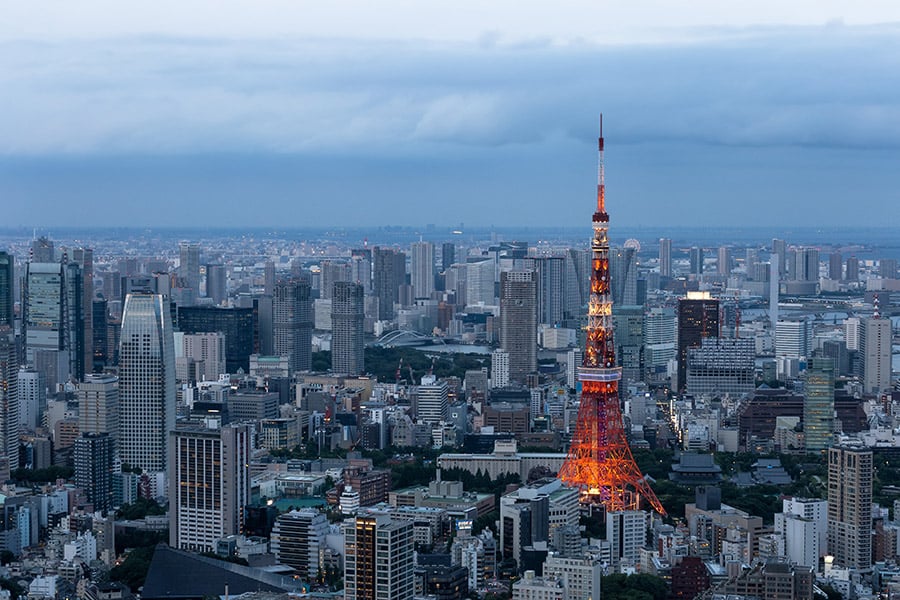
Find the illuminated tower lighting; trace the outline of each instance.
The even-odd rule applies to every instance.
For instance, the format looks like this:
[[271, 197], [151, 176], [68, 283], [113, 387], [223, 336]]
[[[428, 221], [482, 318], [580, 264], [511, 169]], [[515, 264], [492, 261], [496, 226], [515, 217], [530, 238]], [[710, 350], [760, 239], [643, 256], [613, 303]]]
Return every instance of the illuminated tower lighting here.
[[637, 510], [644, 499], [657, 513], [666, 514], [664, 509], [637, 466], [626, 439], [618, 392], [621, 369], [616, 366], [610, 285], [608, 226], [610, 220], [605, 208], [604, 147], [601, 116], [600, 124], [597, 207], [592, 219], [593, 235], [591, 246], [592, 257], [586, 346], [578, 376], [582, 388], [578, 420], [567, 457], [558, 475], [567, 484], [582, 489], [582, 503], [602, 505], [607, 512]]

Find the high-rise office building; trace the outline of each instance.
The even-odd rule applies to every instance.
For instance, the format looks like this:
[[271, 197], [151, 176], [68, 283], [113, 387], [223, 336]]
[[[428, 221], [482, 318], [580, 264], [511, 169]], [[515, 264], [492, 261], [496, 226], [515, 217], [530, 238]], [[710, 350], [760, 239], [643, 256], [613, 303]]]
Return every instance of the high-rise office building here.
[[44, 413], [47, 408], [46, 383], [43, 373], [27, 366], [22, 366], [19, 370], [18, 375], [17, 388], [19, 420], [22, 429], [26, 431], [34, 431], [41, 426]]
[[14, 327], [14, 299], [15, 277], [14, 273], [15, 263], [14, 257], [11, 253], [4, 251], [0, 251], [0, 326], [7, 325], [5, 326]]
[[644, 347], [643, 330], [644, 312], [642, 306], [618, 305], [613, 305], [613, 321], [615, 333], [616, 353], [617, 364], [622, 368], [622, 378], [628, 381], [642, 381], [644, 374]]
[[406, 255], [402, 252], [389, 248], [374, 247], [373, 252], [373, 292], [378, 301], [378, 319], [383, 320], [391, 320], [395, 317], [394, 304], [400, 302], [399, 289], [406, 281]]
[[706, 395], [713, 396], [726, 394], [738, 399], [753, 391], [755, 387], [755, 341], [750, 338], [722, 338], [707, 337], [700, 339], [700, 346], [688, 348], [688, 357], [686, 381], [686, 393], [698, 396]]
[[434, 244], [424, 241], [414, 242], [411, 246], [411, 254], [410, 267], [411, 283], [416, 298], [430, 298], [434, 290]]
[[859, 331], [859, 354], [862, 365], [862, 374], [864, 393], [874, 393], [889, 390], [891, 386], [892, 329], [891, 328], [891, 319], [883, 318], [877, 317], [861, 319]]
[[358, 248], [351, 250], [351, 259], [350, 264], [351, 274], [350, 281], [361, 284], [366, 295], [372, 294], [372, 251], [368, 248]]
[[80, 304], [81, 314], [78, 318], [82, 321], [82, 336], [81, 351], [83, 355], [80, 361], [80, 369], [78, 375], [79, 381], [85, 373], [93, 371], [93, 302], [94, 294], [93, 271], [93, 249], [80, 247], [73, 250], [73, 262], [80, 267], [81, 285], [82, 298]]
[[846, 281], [851, 282], [859, 282], [859, 259], [853, 256], [847, 258], [846, 263], [846, 270], [845, 277]]
[[551, 325], [558, 325], [563, 321], [565, 310], [566, 272], [564, 256], [542, 256], [525, 259], [525, 269], [533, 270], [536, 284], [537, 316], [538, 322]]
[[119, 348], [119, 451], [122, 462], [149, 472], [165, 471], [167, 464], [167, 435], [175, 426], [176, 390], [174, 340], [169, 303], [159, 294], [129, 294], [126, 298], [123, 314]]
[[417, 390], [416, 412], [419, 423], [433, 424], [447, 420], [449, 401], [449, 387], [446, 381], [438, 381], [434, 375], [427, 375], [422, 378], [421, 384]]
[[210, 333], [214, 332], [223, 333], [225, 337], [225, 357], [227, 373], [236, 373], [240, 368], [249, 373], [249, 355], [259, 352], [260, 320], [260, 303], [254, 301], [253, 307], [243, 308], [223, 308], [202, 306], [178, 307], [178, 329], [187, 334]]
[[796, 250], [793, 254], [789, 251], [789, 260], [793, 258], [793, 268], [791, 262], [788, 263], [788, 278], [797, 281], [818, 281], [819, 277], [819, 254], [817, 248], [805, 247]]
[[20, 427], [18, 381], [19, 370], [18, 359], [18, 351], [15, 334], [11, 327], [4, 325], [0, 325], [0, 403], [0, 449], [0, 477], [5, 482], [9, 477], [10, 471], [19, 467], [19, 437]]
[[276, 280], [276, 273], [274, 261], [266, 261], [264, 267], [264, 286], [263, 290], [265, 296], [272, 296], [274, 293], [274, 288]]
[[883, 258], [879, 260], [879, 274], [881, 278], [888, 279], [897, 279], [898, 271], [898, 259], [889, 258]]
[[667, 238], [661, 238], [659, 241], [659, 271], [661, 277], [672, 277], [672, 240]]
[[77, 394], [79, 405], [78, 417], [79, 421], [79, 430], [82, 434], [86, 433], [97, 434], [103, 433], [108, 435], [114, 440], [118, 440], [119, 430], [119, 381], [117, 376], [102, 374], [100, 375], [87, 375], [84, 381], [79, 384]]
[[796, 358], [807, 357], [811, 354], [812, 334], [813, 327], [811, 322], [804, 318], [779, 319], [776, 326], [775, 346], [776, 356], [782, 356]]
[[276, 557], [279, 564], [289, 565], [302, 580], [314, 581], [320, 576], [323, 566], [323, 555], [326, 548], [326, 537], [329, 532], [329, 523], [325, 514], [313, 509], [302, 509], [285, 513], [278, 516], [273, 527], [271, 537], [271, 551]]
[[689, 273], [695, 275], [702, 275], [704, 270], [704, 258], [703, 247], [690, 247], [689, 256]]
[[111, 360], [108, 350], [109, 343], [108, 328], [108, 303], [106, 299], [100, 298], [94, 298], [91, 303], [92, 321], [92, 338], [91, 336], [92, 355], [91, 372], [96, 373], [102, 373], [104, 369]]
[[613, 248], [610, 254], [610, 284], [613, 306], [620, 305], [626, 305], [630, 306], [637, 305], [637, 256], [635, 248], [626, 247], [624, 248]]
[[500, 347], [509, 354], [509, 378], [511, 383], [524, 384], [527, 375], [537, 370], [537, 331], [536, 286], [533, 271], [508, 271], [501, 273], [500, 292]]
[[221, 332], [188, 334], [179, 332], [176, 336], [176, 371], [178, 371], [178, 379], [186, 381], [215, 381], [223, 374], [228, 373], [226, 357], [226, 337]]
[[303, 279], [280, 280], [276, 285], [273, 300], [273, 327], [274, 349], [277, 356], [288, 356], [290, 368], [296, 372], [309, 370], [311, 366], [313, 311], [309, 283]]
[[390, 516], [367, 514], [345, 522], [344, 600], [412, 600], [414, 593], [413, 522], [408, 520], [391, 520]]
[[446, 272], [450, 267], [450, 266], [456, 262], [456, 247], [454, 243], [450, 242], [444, 242], [441, 247], [441, 272]]
[[26, 348], [26, 362], [43, 371], [51, 389], [73, 377], [80, 380], [84, 373], [84, 319], [81, 268], [75, 263], [68, 263], [65, 257], [60, 263], [28, 263], [25, 280], [23, 315], [23, 326]]
[[835, 413], [834, 400], [835, 366], [832, 358], [816, 357], [811, 360], [806, 373], [806, 382], [803, 423], [805, 446], [807, 453], [814, 453], [821, 452], [830, 447], [834, 439], [834, 417]]
[[194, 298], [199, 297], [201, 276], [200, 271], [200, 260], [201, 248], [198, 243], [182, 242], [180, 245], [180, 252], [179, 275], [184, 279], [186, 286], [192, 290]]
[[206, 264], [206, 297], [212, 299], [213, 304], [217, 306], [221, 306], [225, 304], [227, 297], [227, 271], [225, 265], [219, 264]]
[[728, 275], [731, 273], [732, 265], [732, 252], [730, 247], [724, 246], [718, 248], [717, 259], [717, 275]]
[[54, 243], [46, 237], [43, 236], [32, 241], [30, 255], [30, 262], [41, 263], [49, 263], [57, 261], [55, 250]]
[[687, 382], [687, 371], [688, 349], [699, 347], [703, 338], [720, 336], [719, 321], [719, 300], [711, 297], [708, 292], [689, 292], [686, 298], [679, 299], [678, 304], [677, 331], [677, 380], [676, 389], [680, 391], [685, 389]]
[[778, 255], [778, 278], [783, 278], [786, 270], [785, 266], [787, 262], [787, 244], [785, 240], [775, 238], [772, 242], [772, 246], [771, 255]]
[[248, 424], [231, 424], [215, 428], [180, 429], [170, 432], [169, 445], [170, 545], [175, 548], [201, 552], [215, 551], [217, 539], [240, 533], [244, 509], [250, 503], [250, 479], [251, 433]]
[[324, 299], [329, 299], [333, 298], [335, 284], [339, 282], [348, 282], [352, 281], [352, 272], [351, 265], [347, 262], [331, 260], [325, 260], [320, 263], [320, 277], [319, 298]]
[[114, 465], [115, 444], [113, 439], [106, 433], [82, 433], [74, 442], [75, 481], [77, 486], [83, 490], [95, 511], [106, 512], [112, 508], [113, 494], [112, 477]]
[[841, 281], [843, 278], [843, 259], [840, 252], [835, 251], [829, 254], [828, 273], [828, 278], [835, 281]]
[[872, 565], [872, 523], [873, 455], [871, 449], [851, 446], [835, 446], [828, 449], [828, 507], [827, 540], [828, 554], [834, 556], [835, 562], [845, 568], [867, 570]]
[[859, 350], [860, 331], [861, 321], [860, 317], [849, 317], [844, 320], [843, 325], [844, 338], [848, 351], [855, 351]]
[[331, 355], [333, 372], [354, 376], [365, 373], [364, 356], [364, 290], [362, 284], [347, 282], [335, 282], [331, 310], [332, 334]]
[[486, 305], [494, 305], [496, 301], [494, 277], [496, 262], [491, 259], [471, 260], [465, 264], [465, 284], [466, 294], [465, 305], [474, 306], [482, 303]]

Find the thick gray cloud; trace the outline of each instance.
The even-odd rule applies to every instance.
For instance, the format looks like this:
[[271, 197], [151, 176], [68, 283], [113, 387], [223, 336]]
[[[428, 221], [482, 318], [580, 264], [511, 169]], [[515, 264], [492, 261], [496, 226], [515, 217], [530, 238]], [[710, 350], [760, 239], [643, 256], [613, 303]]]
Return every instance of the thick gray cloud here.
[[[67, 41], [5, 41], [0, 46], [0, 192], [15, 200], [62, 207], [80, 201], [99, 207], [127, 195], [157, 202], [197, 201], [195, 216], [208, 215], [213, 205], [239, 209], [248, 198], [261, 195], [279, 206], [298, 206], [321, 225], [341, 220], [327, 212], [343, 206], [363, 221], [378, 216], [401, 222], [499, 222], [569, 224], [584, 212], [581, 203], [591, 193], [597, 114], [605, 112], [611, 180], [630, 200], [618, 208], [625, 220], [653, 219], [654, 224], [747, 220], [762, 223], [776, 215], [826, 224], [846, 193], [861, 195], [858, 205], [897, 221], [897, 212], [887, 201], [898, 187], [893, 168], [900, 152], [900, 26], [834, 26], [704, 31], [697, 43], [613, 45], [540, 40], [498, 44], [489, 34], [474, 42], [270, 38], [240, 39], [145, 36]], [[34, 216], [24, 208], [12, 213], [14, 223], [33, 224]], [[159, 224], [169, 224], [186, 210], [156, 214]], [[524, 209], [511, 214], [507, 207], [513, 200]]]

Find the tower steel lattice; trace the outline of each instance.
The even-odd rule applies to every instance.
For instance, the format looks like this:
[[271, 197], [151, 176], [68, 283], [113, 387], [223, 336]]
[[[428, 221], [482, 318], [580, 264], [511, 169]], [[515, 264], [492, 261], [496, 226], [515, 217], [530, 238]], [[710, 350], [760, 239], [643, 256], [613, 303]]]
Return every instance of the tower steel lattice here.
[[602, 505], [608, 512], [640, 509], [642, 497], [658, 513], [665, 514], [665, 510], [637, 466], [626, 439], [618, 392], [621, 369], [616, 364], [610, 285], [608, 226], [610, 219], [605, 207], [604, 146], [601, 116], [598, 144], [599, 161], [598, 166], [597, 207], [592, 219], [593, 235], [591, 245], [592, 257], [586, 346], [578, 376], [582, 386], [578, 419], [567, 457], [558, 475], [567, 484], [582, 489], [582, 502]]

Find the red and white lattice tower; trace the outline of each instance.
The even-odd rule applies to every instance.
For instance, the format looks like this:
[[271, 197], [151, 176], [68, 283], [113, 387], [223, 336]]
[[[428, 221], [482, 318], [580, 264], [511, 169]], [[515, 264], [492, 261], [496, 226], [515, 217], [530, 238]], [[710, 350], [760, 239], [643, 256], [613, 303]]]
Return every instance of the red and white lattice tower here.
[[621, 369], [616, 365], [610, 284], [608, 226], [610, 219], [605, 207], [604, 146], [601, 116], [600, 126], [597, 207], [592, 219], [593, 228], [590, 290], [586, 346], [578, 376], [582, 387], [578, 419], [567, 457], [558, 475], [567, 484], [582, 489], [582, 502], [602, 505], [608, 512], [640, 509], [642, 498], [658, 513], [665, 514], [664, 509], [637, 466], [626, 439], [618, 391]]

